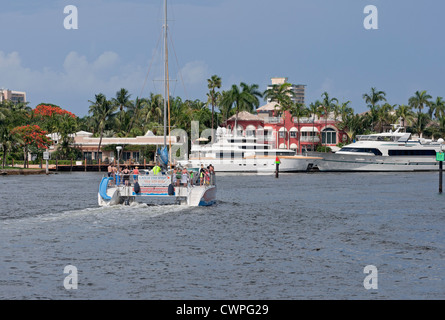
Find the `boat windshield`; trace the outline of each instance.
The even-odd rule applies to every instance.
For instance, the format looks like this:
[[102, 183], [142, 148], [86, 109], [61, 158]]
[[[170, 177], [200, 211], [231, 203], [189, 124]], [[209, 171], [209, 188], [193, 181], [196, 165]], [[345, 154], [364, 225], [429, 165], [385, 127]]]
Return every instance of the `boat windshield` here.
[[373, 154], [377, 156], [382, 156], [382, 155], [381, 151], [375, 148], [358, 148], [344, 147], [338, 152], [343, 152], [360, 153]]
[[398, 140], [400, 137], [392, 135], [360, 135], [362, 136], [357, 136], [357, 141], [389, 141], [387, 142], [393, 141], [393, 142]]

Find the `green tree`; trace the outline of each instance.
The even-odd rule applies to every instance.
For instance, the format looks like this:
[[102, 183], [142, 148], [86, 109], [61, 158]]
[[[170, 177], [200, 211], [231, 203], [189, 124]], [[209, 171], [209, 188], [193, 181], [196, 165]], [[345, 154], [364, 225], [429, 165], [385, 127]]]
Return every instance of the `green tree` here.
[[314, 151], [315, 139], [315, 117], [317, 116], [319, 120], [321, 116], [321, 108], [320, 110], [321, 103], [318, 99], [314, 102], [309, 104], [308, 111], [312, 116], [312, 141], [313, 149]]
[[[220, 93], [215, 90], [216, 89], [220, 89], [222, 84], [221, 79], [221, 78], [216, 75], [213, 75], [210, 79], [206, 80], [208, 81], [208, 88], [210, 91], [208, 94], [208, 101], [210, 104], [212, 108], [212, 112], [211, 127], [212, 131], [214, 128], [214, 108], [218, 100]], [[212, 132], [212, 141], [214, 141], [214, 137]]]
[[[298, 136], [298, 152], [301, 153], [301, 141], [300, 118], [308, 116], [309, 112], [309, 111], [304, 104], [300, 103], [292, 103], [289, 111], [291, 115], [292, 119], [296, 119], [297, 120]], [[289, 147], [289, 140], [288, 142], [288, 149]]]
[[237, 85], [233, 85], [229, 91], [224, 92], [222, 99], [222, 105], [228, 110], [235, 109], [235, 136], [237, 132], [238, 116], [239, 112], [243, 110], [248, 110], [250, 111], [255, 109], [255, 107], [259, 106], [260, 101], [259, 101], [258, 97], [261, 97], [261, 93], [258, 90], [258, 85], [255, 84], [250, 86], [244, 83], [241, 83], [239, 88]]
[[435, 119], [439, 119], [445, 116], [445, 102], [442, 97], [437, 97], [435, 101], [430, 104], [429, 112], [428, 112], [430, 117], [433, 118], [434, 115]]
[[411, 107], [407, 105], [399, 105], [396, 111], [396, 115], [402, 122], [402, 126], [405, 127], [406, 127], [407, 123], [409, 125], [413, 124], [414, 114]]
[[96, 120], [98, 124], [98, 128], [100, 133], [100, 137], [97, 154], [99, 156], [103, 135], [106, 124], [110, 117], [112, 117], [114, 113], [117, 109], [117, 105], [113, 104], [111, 101], [107, 100], [104, 94], [100, 93], [100, 94], [95, 95], [95, 101], [88, 101], [91, 103], [89, 111]]
[[118, 114], [119, 121], [118, 132], [121, 132], [122, 128], [122, 124], [123, 124], [126, 111], [126, 107], [127, 109], [131, 103], [130, 100], [131, 95], [129, 93], [127, 89], [123, 88], [122, 88], [117, 92], [116, 93], [116, 97], [112, 99], [113, 106], [117, 109], [119, 109]]
[[410, 97], [409, 100], [409, 105], [413, 108], [414, 108], [418, 109], [418, 113], [420, 114], [425, 106], [430, 106], [431, 104], [430, 98], [431, 99], [432, 99], [431, 95], [427, 94], [427, 91], [423, 90], [425, 91], [416, 91], [414, 96]]
[[378, 116], [378, 110], [379, 108], [377, 104], [381, 101], [387, 101], [386, 98], [386, 94], [384, 91], [380, 91], [378, 90], [374, 87], [372, 87], [370, 93], [368, 94], [363, 94], [363, 99], [364, 99], [367, 106], [370, 110], [370, 117], [372, 130], [374, 130], [374, 125], [377, 120]]
[[292, 103], [292, 98], [294, 97], [294, 93], [291, 89], [292, 84], [288, 83], [279, 84], [273, 85], [268, 89], [264, 91], [263, 95], [265, 100], [277, 103], [276, 110], [279, 108], [280, 113], [284, 113], [287, 110], [289, 110]]
[[[336, 98], [330, 98], [328, 93], [326, 92], [325, 92], [321, 95], [323, 99], [321, 106], [320, 106], [325, 119], [325, 128], [327, 128], [327, 123], [329, 116], [331, 112], [334, 108], [335, 107], [335, 103], [338, 103], [338, 99]], [[327, 138], [326, 141], [327, 143]], [[327, 149], [326, 147], [325, 150]]]

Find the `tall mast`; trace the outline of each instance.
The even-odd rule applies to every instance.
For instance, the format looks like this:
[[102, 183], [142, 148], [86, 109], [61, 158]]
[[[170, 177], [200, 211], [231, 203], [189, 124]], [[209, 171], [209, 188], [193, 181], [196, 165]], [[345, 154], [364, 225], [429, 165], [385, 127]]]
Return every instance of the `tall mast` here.
[[168, 43], [167, 39], [168, 31], [167, 10], [167, 0], [164, 0], [164, 13], [165, 17], [164, 26], [164, 52], [165, 56], [164, 67], [164, 147], [166, 147], [167, 143], [166, 139], [167, 133], [167, 99], [169, 99], [168, 94], [168, 84]]

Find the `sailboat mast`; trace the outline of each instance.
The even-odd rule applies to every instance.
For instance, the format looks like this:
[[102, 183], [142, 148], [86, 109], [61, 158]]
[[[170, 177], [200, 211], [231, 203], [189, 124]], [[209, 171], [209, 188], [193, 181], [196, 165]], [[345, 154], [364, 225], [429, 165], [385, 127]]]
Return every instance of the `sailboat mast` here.
[[166, 137], [167, 135], [167, 109], [168, 89], [168, 74], [167, 76], [168, 70], [168, 44], [167, 37], [168, 33], [167, 8], [167, 0], [164, 0], [164, 13], [165, 17], [164, 28], [164, 52], [165, 56], [164, 65], [164, 147], [166, 147], [167, 143]]

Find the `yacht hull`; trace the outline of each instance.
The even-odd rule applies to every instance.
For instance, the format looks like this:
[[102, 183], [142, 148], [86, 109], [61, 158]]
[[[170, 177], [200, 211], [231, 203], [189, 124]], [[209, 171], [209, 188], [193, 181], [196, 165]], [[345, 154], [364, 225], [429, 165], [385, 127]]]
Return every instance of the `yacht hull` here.
[[413, 157], [406, 157], [359, 155], [338, 154], [332, 153], [312, 153], [323, 159], [316, 160], [315, 163], [319, 171], [326, 172], [345, 172], [349, 171], [366, 172], [404, 172], [427, 171], [439, 171], [439, 164], [434, 157], [425, 156]]
[[[253, 158], [235, 159], [214, 159], [210, 158], [198, 159], [190, 159], [188, 162], [195, 167], [200, 167], [202, 163], [206, 167], [211, 164], [214, 168], [215, 172], [243, 172], [274, 173], [276, 169], [276, 157], [251, 157]], [[321, 159], [317, 157], [293, 156], [286, 156], [284, 157], [278, 157], [280, 161], [279, 170], [281, 172], [305, 172], [312, 167], [316, 160]]]

